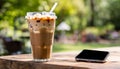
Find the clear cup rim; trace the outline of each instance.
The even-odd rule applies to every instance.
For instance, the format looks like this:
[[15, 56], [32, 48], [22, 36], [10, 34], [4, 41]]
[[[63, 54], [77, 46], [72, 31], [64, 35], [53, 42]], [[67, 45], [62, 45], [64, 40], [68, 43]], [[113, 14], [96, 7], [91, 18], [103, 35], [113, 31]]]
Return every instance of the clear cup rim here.
[[57, 15], [53, 12], [48, 12], [42, 11], [44, 12], [27, 12], [27, 15], [31, 14], [35, 14], [38, 13], [44, 15], [44, 14], [48, 14]]
[[27, 12], [26, 16], [24, 17], [28, 18], [26, 17], [31, 17], [35, 15], [35, 14], [39, 14], [38, 15], [40, 14], [40, 16], [44, 16], [42, 17], [47, 16], [49, 16], [54, 18], [57, 19], [57, 17], [55, 13], [53, 12], [48, 12], [42, 11], [44, 12]]

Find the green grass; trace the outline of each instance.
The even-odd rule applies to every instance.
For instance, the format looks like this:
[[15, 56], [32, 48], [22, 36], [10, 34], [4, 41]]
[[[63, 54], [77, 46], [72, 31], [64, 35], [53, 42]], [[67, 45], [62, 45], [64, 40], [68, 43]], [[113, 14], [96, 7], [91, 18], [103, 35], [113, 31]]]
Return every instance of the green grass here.
[[101, 48], [108, 47], [119, 46], [120, 44], [120, 43], [116, 44], [113, 43], [109, 44], [93, 43], [82, 43], [78, 42], [80, 43], [70, 44], [58, 43], [54, 43], [53, 50], [53, 52], [57, 52], [70, 51], [78, 51], [84, 49], [88, 49]]

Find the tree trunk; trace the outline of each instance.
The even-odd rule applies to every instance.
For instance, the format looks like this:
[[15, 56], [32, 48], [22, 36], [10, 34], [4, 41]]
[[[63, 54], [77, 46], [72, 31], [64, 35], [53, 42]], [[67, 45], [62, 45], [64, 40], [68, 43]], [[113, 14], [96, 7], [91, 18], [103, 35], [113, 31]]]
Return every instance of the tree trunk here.
[[94, 0], [90, 0], [90, 5], [91, 13], [91, 17], [88, 23], [88, 26], [94, 26], [94, 17], [95, 9]]

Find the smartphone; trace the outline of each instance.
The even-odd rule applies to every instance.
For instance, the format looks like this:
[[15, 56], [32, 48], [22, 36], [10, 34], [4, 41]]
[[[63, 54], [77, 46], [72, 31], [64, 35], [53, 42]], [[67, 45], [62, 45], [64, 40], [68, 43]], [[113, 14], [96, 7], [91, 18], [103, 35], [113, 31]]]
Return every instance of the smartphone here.
[[76, 61], [80, 61], [93, 62], [103, 63], [106, 62], [106, 59], [109, 53], [108, 51], [103, 51], [93, 50], [83, 49], [85, 50], [81, 50], [83, 51], [79, 53], [75, 58]]

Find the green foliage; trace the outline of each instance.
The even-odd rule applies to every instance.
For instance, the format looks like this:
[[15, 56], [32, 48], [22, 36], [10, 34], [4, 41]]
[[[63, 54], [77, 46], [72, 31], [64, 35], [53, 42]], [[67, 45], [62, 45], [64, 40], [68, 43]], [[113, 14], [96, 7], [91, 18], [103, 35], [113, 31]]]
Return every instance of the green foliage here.
[[[13, 36], [15, 33], [18, 37], [20, 35], [24, 35], [21, 31], [21, 30], [25, 30], [27, 28], [27, 24], [24, 18], [27, 12], [34, 12], [50, 11], [50, 10], [55, 2], [58, 2], [58, 5], [54, 11], [56, 14], [57, 15], [56, 26], [62, 22], [64, 21], [65, 22], [71, 27], [71, 29], [69, 33], [72, 33], [76, 31], [80, 32], [84, 30], [88, 32], [92, 32], [93, 34], [98, 35], [105, 33], [107, 29], [108, 30], [119, 29], [120, 31], [120, 13], [119, 15], [120, 9], [120, 0], [0, 0], [0, 33], [1, 31], [0, 36], [2, 34], [5, 36]], [[71, 49], [78, 49], [89, 48], [94, 47], [94, 45], [90, 44], [87, 45], [79, 43], [75, 45], [69, 44], [55, 44], [54, 49], [54, 51], [57, 51], [61, 49], [65, 50], [70, 48]], [[95, 26], [93, 27], [88, 27], [89, 23], [92, 18], [91, 16], [93, 15], [94, 14], [94, 16], [93, 21]], [[91, 1], [95, 2], [94, 3], [94, 13], [93, 12], [91, 8]], [[98, 46], [95, 46], [95, 48], [99, 47]], [[103, 45], [99, 45], [100, 48], [100, 46], [104, 46]], [[59, 34], [59, 31], [55, 32], [57, 33], [58, 32]], [[96, 45], [98, 45], [97, 43]], [[75, 47], [76, 46], [78, 47]]]
[[6, 36], [10, 34], [12, 37], [14, 32], [15, 34], [15, 31], [20, 30], [21, 25], [25, 23], [25, 18], [24, 17], [26, 14], [26, 12], [33, 11], [38, 11], [39, 4], [38, 0], [33, 0], [35, 1], [31, 0], [6, 0], [1, 2], [3, 3], [1, 8], [0, 9], [0, 30], [5, 29], [7, 29], [7, 31], [4, 31], [8, 33]]
[[120, 13], [120, 0], [112, 0], [110, 1], [108, 0], [109, 4], [109, 8], [108, 6], [110, 14], [110, 20], [115, 26], [118, 31], [120, 28], [120, 23], [119, 25], [120, 21], [120, 16], [119, 11]]
[[[58, 0], [0, 0], [0, 30], [11, 27], [13, 27], [10, 29], [14, 30], [18, 30], [22, 28], [26, 28], [25, 23], [26, 23], [24, 17], [25, 16], [27, 12], [38, 11], [42, 12], [43, 11], [50, 11], [51, 8], [55, 2], [58, 2], [58, 5], [55, 10], [54, 10], [57, 16], [56, 26], [60, 23], [64, 21], [69, 25], [71, 26], [71, 31], [69, 32], [74, 32], [76, 30], [81, 31], [85, 29], [89, 23], [90, 20], [92, 15], [93, 14], [94, 14], [94, 17], [95, 27], [102, 27], [106, 26], [110, 24], [113, 25], [110, 27], [112, 27], [111, 29], [118, 28], [119, 30], [120, 26], [120, 23], [119, 25], [120, 19], [119, 20], [120, 14], [119, 15], [120, 8], [120, 0], [93, 0], [94, 4], [94, 13], [92, 13], [92, 11], [90, 5], [91, 0]], [[115, 27], [113, 28], [112, 26], [113, 26]]]

